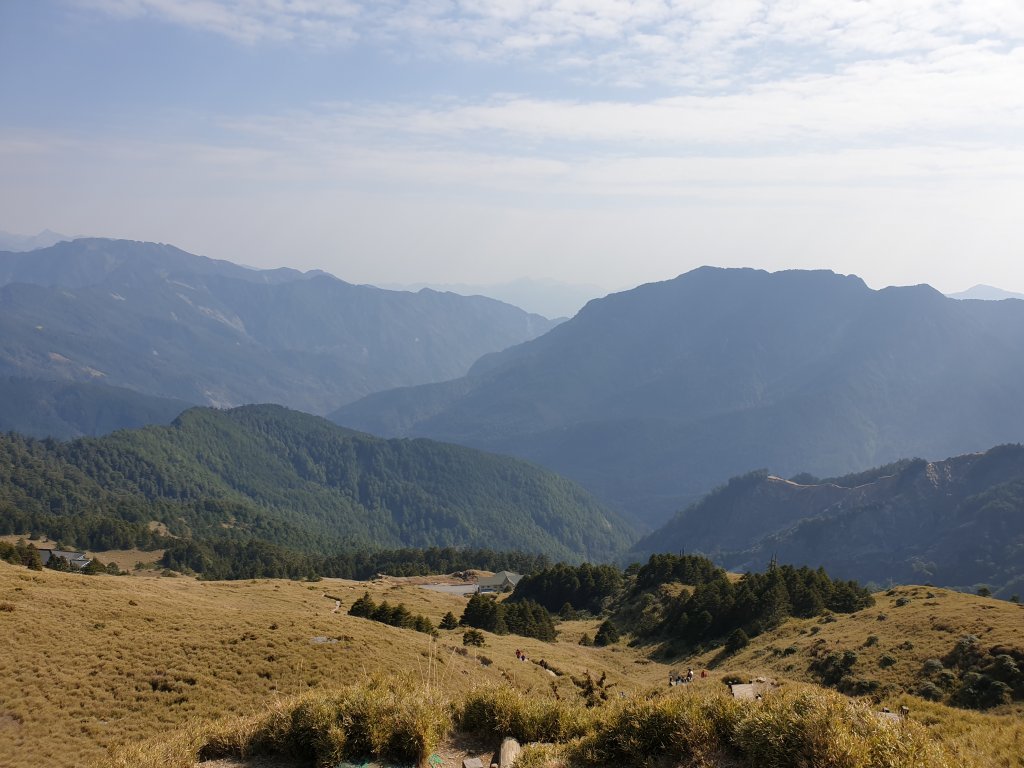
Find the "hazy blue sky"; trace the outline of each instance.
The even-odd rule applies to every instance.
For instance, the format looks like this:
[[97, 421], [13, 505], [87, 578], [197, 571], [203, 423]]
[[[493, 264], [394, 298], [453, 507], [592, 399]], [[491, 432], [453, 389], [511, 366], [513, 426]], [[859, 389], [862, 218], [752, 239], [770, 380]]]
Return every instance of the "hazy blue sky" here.
[[358, 282], [491, 282], [526, 276], [622, 287], [676, 275], [700, 264], [826, 268], [859, 274], [873, 286], [926, 282], [948, 291], [983, 282], [1024, 292], [1024, 3], [1019, 0], [635, 0], [423, 0], [0, 0], [0, 229], [28, 234], [43, 229], [170, 242], [194, 252], [260, 266], [320, 267]]

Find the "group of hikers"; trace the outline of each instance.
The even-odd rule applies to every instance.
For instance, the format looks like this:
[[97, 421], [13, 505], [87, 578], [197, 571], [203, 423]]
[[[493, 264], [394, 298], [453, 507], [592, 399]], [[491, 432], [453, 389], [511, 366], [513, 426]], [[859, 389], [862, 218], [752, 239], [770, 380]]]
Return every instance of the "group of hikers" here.
[[523, 661], [527, 661], [527, 655], [519, 649], [515, 650], [517, 660]]
[[[683, 684], [688, 684], [693, 682], [695, 676], [692, 668], [688, 668], [686, 675], [682, 675], [677, 672], [669, 672], [669, 685], [670, 687]], [[707, 670], [702, 670], [701, 675], [702, 678], [707, 678]]]

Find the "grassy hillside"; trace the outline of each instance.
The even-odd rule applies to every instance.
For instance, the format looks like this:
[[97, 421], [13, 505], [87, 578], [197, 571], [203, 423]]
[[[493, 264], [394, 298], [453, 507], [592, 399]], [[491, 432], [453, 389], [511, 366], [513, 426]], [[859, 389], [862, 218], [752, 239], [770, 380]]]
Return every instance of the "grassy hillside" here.
[[255, 539], [313, 552], [406, 546], [467, 546], [543, 553], [556, 558], [607, 558], [628, 542], [628, 527], [573, 483], [524, 462], [425, 440], [383, 440], [342, 429], [323, 419], [276, 406], [250, 406], [228, 411], [192, 408], [169, 426], [119, 432], [106, 437], [64, 443], [26, 440], [9, 434], [0, 438], [0, 533], [22, 533], [31, 528], [82, 546], [98, 549], [132, 546], [131, 537], [151, 538], [147, 524], [155, 519], [178, 537]]
[[[415, 684], [432, 678], [431, 663], [439, 668], [436, 678], [451, 693], [509, 679], [522, 690], [550, 692], [551, 675], [535, 664], [516, 661], [516, 648], [575, 675], [604, 673], [627, 689], [657, 681], [661, 675], [621, 650], [582, 649], [571, 641], [554, 645], [516, 636], [487, 636], [486, 645], [462, 655], [461, 631], [443, 632], [434, 644], [426, 635], [346, 615], [349, 606], [367, 590], [375, 601], [403, 602], [413, 613], [426, 615], [436, 626], [448, 610], [460, 615], [466, 599], [425, 589], [399, 580], [363, 583], [328, 579], [313, 585], [287, 581], [201, 582], [186, 577], [87, 577], [50, 571], [35, 572], [0, 562], [0, 630], [6, 642], [0, 665], [0, 750], [9, 768], [38, 765], [40, 761], [59, 764], [70, 749], [87, 761], [101, 757], [108, 746], [154, 736], [194, 719], [255, 712], [273, 699], [314, 689], [329, 690], [382, 671], [397, 672]], [[555, 680], [565, 696], [575, 695], [566, 676]], [[594, 630], [584, 621], [576, 631]]]
[[[854, 740], [876, 733], [870, 698], [862, 710], [802, 687], [815, 678], [805, 670], [813, 658], [804, 652], [814, 640], [824, 639], [830, 648], [856, 647], [865, 668], [902, 643], [911, 642], [922, 656], [938, 652], [963, 631], [981, 632], [988, 642], [1007, 642], [1020, 635], [1019, 607], [945, 591], [934, 600], [912, 592], [875, 596], [879, 603], [869, 611], [822, 624], [812, 620], [792, 620], [719, 663], [711, 656], [658, 662], [622, 642], [602, 649], [577, 645], [582, 633], [594, 634], [600, 618], [561, 622], [556, 643], [485, 633], [485, 646], [462, 651], [461, 630], [441, 631], [438, 639], [346, 615], [347, 608], [367, 590], [376, 602], [401, 603], [437, 624], [446, 612], [460, 613], [466, 599], [424, 589], [405, 579], [364, 583], [330, 579], [314, 584], [279, 581], [215, 583], [155, 576], [93, 577], [27, 569], [0, 563], [0, 628], [7, 642], [0, 663], [0, 752], [9, 768], [61, 762], [72, 752], [86, 765], [104, 758], [109, 748], [154, 739], [166, 746], [177, 742], [176, 730], [198, 722], [192, 736], [243, 728], [224, 743], [242, 744], [255, 730], [236, 721], [216, 722], [221, 717], [263, 718], [299, 705], [336, 702], [346, 686], [367, 682], [380, 672], [400, 675], [402, 690], [465, 703], [477, 695], [478, 726], [497, 729], [488, 708], [534, 713], [514, 722], [542, 724], [541, 711], [558, 705], [552, 685], [566, 708], [566, 718], [594, 737], [619, 719], [623, 707], [655, 730], [673, 722], [694, 723], [693, 712], [721, 718], [756, 746], [755, 732], [738, 726], [748, 717], [772, 717], [762, 725], [790, 723], [795, 735], [809, 733], [809, 712], [820, 712], [823, 737], [836, 738], [849, 726]], [[990, 768], [1020, 766], [1024, 729], [1020, 711], [971, 712], [902, 695], [880, 692], [881, 702], [894, 709], [907, 701], [915, 721], [952, 753], [950, 765]], [[717, 702], [726, 691], [720, 680], [726, 673], [746, 679], [762, 673], [782, 681], [781, 698], [764, 712]], [[669, 671], [689, 665], [712, 672], [664, 699], [632, 699], [664, 686]], [[583, 681], [587, 672], [612, 684], [610, 702], [591, 712], [578, 706], [584, 701], [571, 676]], [[898, 650], [899, 664], [878, 668], [877, 676], [895, 686], [917, 651]], [[733, 751], [711, 754], [704, 766], [747, 766]], [[126, 765], [151, 764], [154, 749], [139, 747]], [[812, 764], [892, 766], [910, 763], [819, 762]], [[489, 686], [512, 686], [508, 694], [487, 693]], [[562, 674], [555, 678], [536, 663], [542, 660]], [[786, 657], [769, 649], [801, 646]], [[523, 649], [531, 661], [518, 662], [514, 650]], [[704, 743], [718, 744], [718, 736], [703, 735]], [[911, 597], [907, 606], [894, 606], [899, 597]], [[871, 633], [879, 640], [861, 651]], [[576, 745], [578, 757], [592, 740]], [[937, 627], [935, 622], [950, 622], [951, 631]]]

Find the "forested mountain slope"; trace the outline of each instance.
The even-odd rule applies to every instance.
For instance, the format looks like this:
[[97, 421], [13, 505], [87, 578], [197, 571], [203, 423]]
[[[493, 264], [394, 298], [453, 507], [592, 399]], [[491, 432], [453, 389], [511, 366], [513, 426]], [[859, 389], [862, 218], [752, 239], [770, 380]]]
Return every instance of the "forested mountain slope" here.
[[941, 457], [1020, 440], [1024, 429], [1024, 302], [955, 301], [926, 286], [871, 290], [859, 278], [820, 271], [768, 272], [703, 267], [666, 282], [649, 284], [591, 302], [572, 319], [539, 338], [480, 360], [468, 376], [449, 382], [377, 393], [331, 414], [336, 422], [378, 434], [428, 436], [529, 458], [577, 480], [594, 493], [654, 525], [730, 477], [763, 465], [787, 476], [802, 471], [831, 476], [911, 456]]
[[83, 382], [100, 382], [150, 395], [224, 407], [256, 402], [275, 402], [321, 414], [366, 394], [386, 388], [448, 379], [464, 374], [479, 356], [530, 339], [552, 327], [552, 321], [491, 299], [433, 292], [406, 293], [350, 284], [322, 272], [301, 273], [291, 269], [255, 270], [190, 254], [168, 245], [117, 240], [81, 239], [26, 253], [0, 253], [0, 376]]
[[98, 436], [123, 428], [134, 428], [154, 424], [168, 424], [192, 404], [184, 401], [147, 395], [123, 388], [92, 382], [49, 381], [36, 379], [0, 378], [0, 431], [11, 431], [30, 436], [69, 439], [82, 436]]
[[5, 534], [37, 530], [95, 549], [145, 543], [147, 525], [154, 520], [178, 537], [257, 539], [313, 553], [404, 546], [467, 546], [541, 553], [557, 559], [606, 559], [629, 543], [629, 527], [575, 484], [521, 461], [427, 440], [383, 440], [339, 428], [324, 419], [275, 406], [248, 406], [229, 411], [201, 408], [186, 411], [168, 427], [150, 427], [65, 443], [31, 440], [10, 434], [0, 438], [0, 524]]
[[785, 480], [762, 471], [738, 477], [673, 518], [668, 524], [640, 541], [635, 548], [638, 557], [655, 552], [704, 552], [728, 569], [741, 570], [763, 568], [773, 557], [782, 562], [825, 567], [836, 576], [880, 583], [925, 583], [969, 589], [985, 585], [1004, 597], [1021, 593], [1024, 586], [1024, 445], [1003, 445], [985, 452], [959, 456], [942, 461], [907, 460], [856, 475], [825, 480], [807, 477]]

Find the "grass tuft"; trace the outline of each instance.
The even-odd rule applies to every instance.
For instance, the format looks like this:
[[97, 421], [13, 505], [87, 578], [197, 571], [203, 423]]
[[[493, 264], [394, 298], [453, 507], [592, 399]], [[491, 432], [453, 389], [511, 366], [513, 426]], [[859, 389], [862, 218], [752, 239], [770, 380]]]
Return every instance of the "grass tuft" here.
[[584, 708], [578, 705], [529, 694], [506, 685], [478, 688], [467, 695], [458, 709], [457, 721], [463, 730], [483, 736], [513, 737], [522, 742], [564, 742], [583, 735], [587, 730], [589, 718]]

